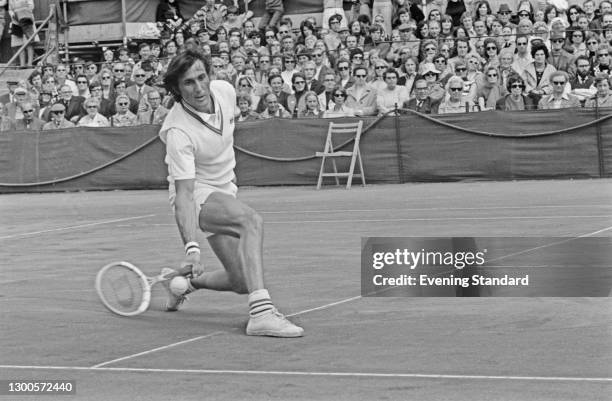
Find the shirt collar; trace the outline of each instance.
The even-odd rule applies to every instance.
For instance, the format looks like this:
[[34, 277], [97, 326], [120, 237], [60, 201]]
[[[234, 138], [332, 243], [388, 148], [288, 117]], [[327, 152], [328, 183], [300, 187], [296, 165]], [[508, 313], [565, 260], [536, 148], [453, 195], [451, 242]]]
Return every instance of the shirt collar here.
[[[567, 93], [563, 93], [561, 97], [561, 99], [570, 101], [569, 96]], [[553, 102], [555, 101], [555, 97], [554, 94], [551, 94], [549, 99], [548, 102]]]

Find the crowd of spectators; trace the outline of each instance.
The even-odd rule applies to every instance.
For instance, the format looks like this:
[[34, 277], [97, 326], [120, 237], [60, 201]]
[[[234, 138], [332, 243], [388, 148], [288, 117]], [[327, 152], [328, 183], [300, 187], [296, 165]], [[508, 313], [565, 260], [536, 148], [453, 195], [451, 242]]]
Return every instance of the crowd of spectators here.
[[10, 82], [8, 98], [0, 99], [0, 129], [51, 129], [72, 126], [124, 126], [161, 123], [174, 101], [163, 85], [164, 72], [173, 56], [188, 48], [198, 48], [209, 57], [211, 78], [226, 80], [237, 88], [236, 118], [240, 121], [273, 118], [321, 118], [351, 116], [374, 116], [409, 108], [425, 114], [462, 113], [495, 110], [557, 109], [571, 107], [611, 107], [610, 77], [612, 33], [612, 2], [588, 0], [569, 6], [565, 0], [531, 3], [527, 0], [519, 0], [514, 9], [502, 2], [495, 11], [487, 1], [429, 0], [426, 6], [404, 0], [354, 0], [346, 11], [341, 0], [324, 0], [323, 20], [319, 23], [311, 16], [297, 23], [283, 15], [283, 0], [266, 0], [266, 13], [256, 26], [245, 2], [206, 0], [190, 20], [182, 17], [178, 4], [172, 0], [162, 0], [157, 11], [160, 41], [139, 43], [136, 53], [131, 48], [103, 49], [100, 62], [75, 59], [69, 64], [39, 65], [26, 82]]

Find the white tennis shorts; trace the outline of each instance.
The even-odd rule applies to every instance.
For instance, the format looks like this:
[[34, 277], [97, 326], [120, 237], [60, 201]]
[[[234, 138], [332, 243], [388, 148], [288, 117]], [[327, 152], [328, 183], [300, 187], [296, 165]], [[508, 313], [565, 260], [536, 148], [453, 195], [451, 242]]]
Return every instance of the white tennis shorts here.
[[[198, 182], [194, 182], [194, 206], [196, 209], [196, 217], [198, 221], [202, 206], [213, 192], [220, 192], [235, 197], [237, 193], [238, 188], [234, 182], [230, 182], [219, 186], [215, 186]], [[175, 208], [176, 190], [173, 182], [169, 187], [169, 200], [174, 212]], [[213, 235], [210, 232], [202, 231], [208, 236]]]

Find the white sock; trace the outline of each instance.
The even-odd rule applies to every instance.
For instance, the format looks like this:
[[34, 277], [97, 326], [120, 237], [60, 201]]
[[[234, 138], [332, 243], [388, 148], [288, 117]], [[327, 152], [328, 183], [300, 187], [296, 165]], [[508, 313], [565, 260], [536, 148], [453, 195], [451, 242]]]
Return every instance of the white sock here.
[[251, 292], [248, 297], [249, 309], [250, 309], [249, 313], [251, 317], [259, 316], [267, 312], [273, 310], [274, 306], [266, 289], [262, 289]]

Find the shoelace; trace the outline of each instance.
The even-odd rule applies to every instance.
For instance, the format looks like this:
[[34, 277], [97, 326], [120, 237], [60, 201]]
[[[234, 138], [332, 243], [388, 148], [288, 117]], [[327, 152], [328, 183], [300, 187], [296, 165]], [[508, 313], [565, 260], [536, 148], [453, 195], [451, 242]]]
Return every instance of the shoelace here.
[[290, 323], [286, 317], [275, 308], [274, 308], [272, 312], [273, 314], [279, 318], [284, 322], [286, 323]]

